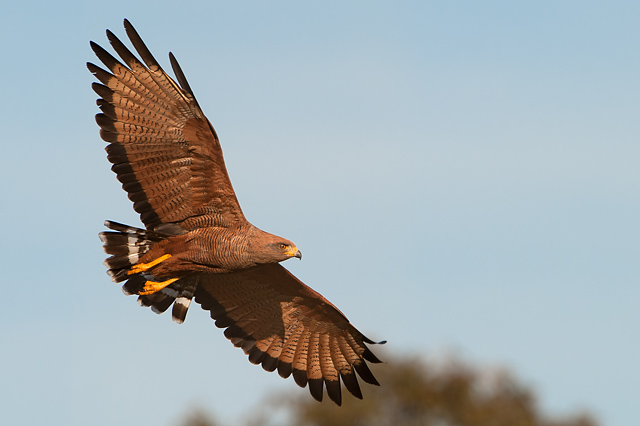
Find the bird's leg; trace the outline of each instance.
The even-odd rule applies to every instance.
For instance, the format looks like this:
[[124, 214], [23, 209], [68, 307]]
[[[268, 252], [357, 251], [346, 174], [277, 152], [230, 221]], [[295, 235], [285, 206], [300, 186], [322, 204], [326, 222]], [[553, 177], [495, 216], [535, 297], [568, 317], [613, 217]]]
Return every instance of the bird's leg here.
[[[161, 282], [147, 281], [142, 289], [137, 293], [140, 295], [145, 295], [152, 294], [156, 292], [161, 290], [174, 282], [178, 280], [178, 278], [172, 278]], [[169, 254], [164, 254], [164, 255], [148, 263], [143, 263], [137, 264], [132, 266], [131, 270], [127, 271], [127, 275], [131, 275], [141, 273], [146, 271], [150, 269], [172, 256]]]
[[147, 281], [144, 286], [143, 289], [138, 292], [139, 295], [145, 295], [152, 294], [156, 292], [161, 290], [179, 279], [180, 278], [172, 278], [162, 282]]
[[138, 264], [132, 266], [131, 270], [127, 271], [127, 275], [131, 275], [139, 273], [144, 272], [160, 263], [165, 260], [172, 256], [170, 254], [166, 254], [148, 263], [144, 263]]

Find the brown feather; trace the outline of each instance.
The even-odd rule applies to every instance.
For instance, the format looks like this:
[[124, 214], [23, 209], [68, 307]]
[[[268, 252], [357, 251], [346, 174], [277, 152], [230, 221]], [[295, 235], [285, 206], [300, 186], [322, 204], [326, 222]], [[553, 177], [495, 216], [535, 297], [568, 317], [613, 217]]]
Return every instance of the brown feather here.
[[306, 286], [278, 264], [270, 264], [232, 273], [201, 275], [196, 292], [196, 300], [204, 309], [209, 310], [218, 327], [226, 328], [225, 335], [234, 345], [242, 347], [252, 363], [261, 364], [266, 371], [278, 370], [280, 375], [286, 378], [293, 373], [296, 383], [303, 387], [308, 383], [311, 394], [316, 400], [322, 400], [323, 382], [326, 386], [328, 395], [337, 404], [341, 404], [340, 377], [351, 394], [361, 398], [361, 393], [354, 374], [354, 368], [367, 383], [377, 384], [362, 355], [369, 350], [364, 342], [365, 337], [354, 328], [342, 314], [320, 295]]
[[[90, 46], [109, 71], [88, 63], [88, 68], [101, 83], [94, 83], [92, 87], [100, 97], [98, 104], [103, 112], [96, 116], [102, 138], [111, 144], [107, 149], [118, 179], [137, 184], [122, 186], [138, 203], [136, 209], [148, 230], [169, 222], [177, 223], [186, 230], [192, 230], [204, 223], [214, 226], [227, 226], [238, 221], [246, 222], [230, 182], [216, 133], [200, 109], [175, 58], [171, 59], [173, 68], [180, 71], [181, 88], [166, 74], [148, 50], [133, 27], [126, 20], [125, 25], [128, 34], [143, 63], [111, 32], [107, 32], [110, 43], [121, 58], [122, 63], [93, 41]], [[144, 161], [153, 158], [154, 164]]]

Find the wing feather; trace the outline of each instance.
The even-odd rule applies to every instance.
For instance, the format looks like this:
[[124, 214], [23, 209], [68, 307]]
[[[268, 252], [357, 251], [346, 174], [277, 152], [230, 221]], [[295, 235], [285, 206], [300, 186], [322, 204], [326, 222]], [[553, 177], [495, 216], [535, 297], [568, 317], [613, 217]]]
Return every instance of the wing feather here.
[[232, 273], [201, 275], [195, 294], [196, 300], [205, 310], [209, 310], [218, 327], [226, 329], [224, 334], [234, 345], [243, 349], [253, 364], [261, 364], [266, 371], [278, 370], [279, 375], [286, 378], [292, 375], [296, 383], [302, 387], [309, 385], [310, 394], [319, 401], [323, 399], [324, 387], [330, 399], [338, 405], [342, 402], [341, 382], [357, 399], [362, 397], [356, 374], [366, 382], [378, 385], [366, 362], [380, 362], [367, 347], [367, 342], [373, 343], [352, 326], [340, 311], [320, 295], [302, 283], [279, 264], [270, 264]]
[[[131, 70], [133, 75], [130, 81], [135, 80], [151, 92], [154, 99], [168, 109], [177, 108], [182, 112], [189, 112], [188, 104], [189, 100], [185, 94], [170, 77], [166, 74], [158, 63], [153, 57], [135, 30], [127, 20], [125, 20], [125, 29], [135, 49], [141, 56], [147, 65], [146, 68], [133, 54], [111, 31], [107, 30], [107, 37], [114, 49], [125, 62]], [[176, 99], [180, 99], [184, 102], [175, 103]]]
[[335, 367], [332, 355], [331, 341], [333, 336], [327, 333], [319, 335], [319, 360], [322, 376], [324, 380], [328, 395], [336, 404], [341, 405], [341, 395], [339, 377], [339, 373]]
[[212, 126], [202, 112], [184, 75], [174, 56], [170, 54], [170, 62], [180, 84], [176, 83], [160, 66], [128, 20], [124, 21], [125, 30], [140, 59], [111, 31], [107, 31], [107, 37], [119, 59], [92, 41], [91, 47], [106, 69], [88, 62], [88, 68], [99, 82], [91, 85], [100, 98], [97, 103], [101, 111], [96, 117], [102, 139], [110, 143], [107, 147], [108, 159], [113, 165], [112, 169], [122, 183], [147, 229], [154, 229], [166, 223], [177, 223], [184, 231], [206, 226], [228, 226], [246, 221], [239, 205], [228, 176], [218, 138]]
[[308, 330], [309, 336], [308, 347], [306, 356], [307, 360], [306, 364], [307, 374], [308, 379], [322, 379], [322, 371], [320, 366], [319, 345], [320, 347], [319, 337], [320, 337], [315, 328]]

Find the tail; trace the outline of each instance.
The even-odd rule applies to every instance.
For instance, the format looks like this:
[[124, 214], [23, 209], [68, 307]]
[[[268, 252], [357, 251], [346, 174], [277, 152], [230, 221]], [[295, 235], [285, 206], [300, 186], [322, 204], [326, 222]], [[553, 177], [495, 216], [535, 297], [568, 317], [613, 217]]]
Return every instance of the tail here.
[[[107, 272], [113, 281], [118, 283], [126, 281], [122, 287], [123, 292], [127, 295], [139, 294], [150, 276], [139, 273], [129, 275], [128, 273], [144, 254], [150, 250], [153, 245], [169, 237], [171, 235], [141, 229], [110, 221], [105, 221], [105, 226], [113, 231], [99, 233], [105, 253], [112, 255], [103, 262], [108, 268]], [[173, 303], [172, 318], [177, 323], [184, 322], [188, 308], [195, 292], [196, 282], [195, 277], [184, 277], [155, 293], [146, 295], [139, 295], [138, 301], [141, 306], [150, 306], [153, 311], [159, 314], [165, 312]]]

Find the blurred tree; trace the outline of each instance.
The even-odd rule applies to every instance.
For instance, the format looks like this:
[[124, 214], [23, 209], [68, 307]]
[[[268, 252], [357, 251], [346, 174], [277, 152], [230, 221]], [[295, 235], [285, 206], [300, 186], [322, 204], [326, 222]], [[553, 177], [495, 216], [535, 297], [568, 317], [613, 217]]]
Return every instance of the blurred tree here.
[[[451, 360], [441, 364], [432, 363], [428, 365], [418, 357], [401, 359], [384, 356], [386, 363], [372, 367], [381, 387], [362, 385], [363, 401], [345, 394], [342, 407], [338, 407], [327, 399], [321, 403], [316, 402], [305, 392], [284, 395], [272, 394], [265, 399], [261, 407], [255, 410], [244, 424], [248, 426], [282, 425], [293, 426], [597, 426], [596, 421], [586, 413], [567, 416], [562, 419], [553, 419], [541, 413], [532, 390], [515, 380], [513, 376], [505, 370], [475, 368], [457, 360]], [[216, 422], [207, 417], [202, 411], [195, 411], [180, 426], [216, 426]]]
[[212, 416], [208, 414], [204, 411], [200, 409], [195, 409], [185, 416], [185, 418], [180, 424], [180, 426], [218, 426], [218, 423], [214, 420]]
[[343, 407], [337, 407], [327, 400], [320, 404], [305, 395], [287, 403], [293, 415], [291, 425], [296, 426], [490, 426], [596, 426], [596, 422], [588, 414], [579, 414], [560, 420], [550, 420], [540, 412], [534, 395], [531, 390], [519, 383], [506, 371], [484, 371], [472, 368], [459, 361], [450, 361], [444, 366], [430, 368], [420, 359], [392, 359], [375, 370], [375, 374], [379, 379], [381, 387], [362, 386], [363, 401], [350, 397], [343, 398]]

